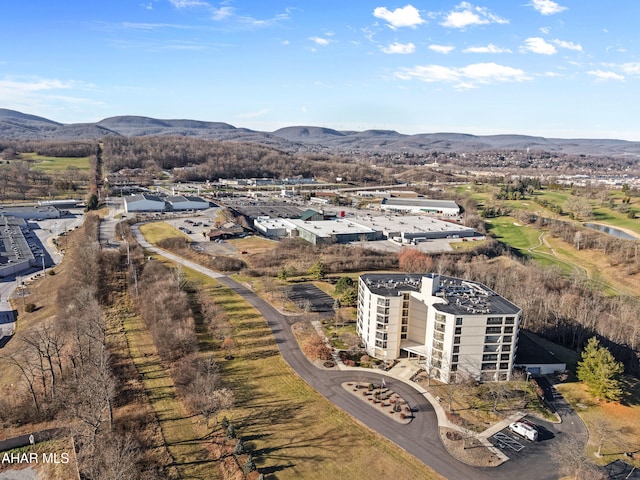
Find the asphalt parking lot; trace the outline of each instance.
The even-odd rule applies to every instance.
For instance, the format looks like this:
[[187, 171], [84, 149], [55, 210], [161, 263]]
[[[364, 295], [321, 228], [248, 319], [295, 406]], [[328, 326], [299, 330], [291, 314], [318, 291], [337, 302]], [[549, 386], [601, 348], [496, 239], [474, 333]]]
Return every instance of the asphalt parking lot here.
[[538, 432], [538, 440], [531, 441], [511, 431], [508, 427], [500, 431], [488, 438], [489, 442], [500, 450], [509, 457], [509, 461], [504, 464], [499, 468], [502, 470], [512, 470], [516, 472], [521, 469], [529, 470], [534, 469], [540, 469], [539, 478], [542, 479], [547, 478], [546, 473], [550, 464], [553, 463], [550, 454], [557, 442], [559, 433], [555, 429], [552, 424], [548, 423], [536, 418], [527, 417], [525, 418], [535, 425]]
[[298, 284], [291, 286], [288, 295], [289, 299], [301, 307], [305, 307], [304, 306], [308, 300], [311, 307], [311, 311], [316, 312], [333, 312], [334, 299], [313, 284], [304, 283], [306, 284]]

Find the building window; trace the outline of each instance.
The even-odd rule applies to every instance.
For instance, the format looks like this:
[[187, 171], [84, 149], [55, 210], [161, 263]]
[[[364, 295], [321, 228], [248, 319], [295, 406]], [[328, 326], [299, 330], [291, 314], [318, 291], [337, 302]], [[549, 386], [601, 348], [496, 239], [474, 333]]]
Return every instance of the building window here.
[[510, 352], [511, 350], [511, 346], [509, 345], [502, 345], [502, 352]]
[[483, 361], [497, 361], [498, 357], [498, 355], [496, 354], [484, 354], [482, 358]]
[[504, 322], [503, 321], [502, 317], [489, 317], [487, 320], [487, 325], [500, 325]]
[[438, 341], [434, 339], [433, 344], [432, 344], [434, 349], [441, 350], [443, 349], [443, 343]]
[[502, 370], [509, 369], [509, 363], [505, 363], [507, 362], [503, 363], [500, 363], [500, 369]]
[[512, 326], [508, 326], [504, 327], [504, 333], [509, 334], [513, 333], [514, 329], [514, 327]]
[[461, 317], [457, 317], [456, 319], [456, 323], [454, 323], [458, 326], [461, 326], [463, 322], [463, 318]]
[[487, 336], [486, 335], [484, 344], [499, 343], [500, 339], [500, 337], [498, 336]]
[[435, 319], [439, 322], [446, 322], [446, 316], [443, 314], [436, 314]]
[[501, 333], [502, 329], [502, 327], [486, 327], [486, 329], [485, 333], [488, 334], [497, 334]]
[[439, 341], [444, 341], [445, 337], [443, 333], [439, 332], [435, 332], [434, 334], [434, 338]]
[[403, 300], [408, 301], [410, 298], [410, 293], [403, 293]]
[[454, 342], [452, 343], [456, 344], [460, 344], [460, 341], [461, 337], [459, 336], [455, 336], [454, 338]]
[[457, 345], [453, 347], [453, 353], [459, 353], [460, 347]]
[[511, 343], [512, 341], [512, 336], [508, 335], [507, 335], [503, 337], [503, 343]]
[[459, 356], [457, 355], [453, 355], [452, 358], [452, 363], [455, 364], [459, 361]]
[[483, 363], [481, 367], [481, 370], [496, 370], [497, 363]]
[[509, 360], [510, 356], [510, 354], [504, 354], [504, 353], [500, 355], [500, 360], [505, 361], [505, 360]]
[[506, 317], [506, 322], [504, 322], [508, 325], [513, 325], [514, 323], [514, 319], [515, 321], [514, 317]]
[[456, 327], [455, 329], [455, 333], [456, 335], [460, 335], [461, 333], [461, 327]]
[[409, 313], [409, 311], [407, 310], [403, 310], [402, 313], [402, 317], [408, 317]]

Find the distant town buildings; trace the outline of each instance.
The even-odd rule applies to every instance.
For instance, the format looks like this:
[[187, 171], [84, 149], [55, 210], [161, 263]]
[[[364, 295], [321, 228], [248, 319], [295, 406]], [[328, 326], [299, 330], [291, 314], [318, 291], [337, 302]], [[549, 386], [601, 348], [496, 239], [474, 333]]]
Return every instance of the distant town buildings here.
[[457, 381], [460, 377], [488, 381], [505, 381], [511, 379], [518, 342], [521, 309], [480, 283], [431, 273], [421, 274], [368, 274], [360, 276], [358, 291], [357, 333], [363, 341], [368, 354], [383, 360], [394, 360], [401, 357], [412, 357], [422, 362], [436, 379], [446, 383]]

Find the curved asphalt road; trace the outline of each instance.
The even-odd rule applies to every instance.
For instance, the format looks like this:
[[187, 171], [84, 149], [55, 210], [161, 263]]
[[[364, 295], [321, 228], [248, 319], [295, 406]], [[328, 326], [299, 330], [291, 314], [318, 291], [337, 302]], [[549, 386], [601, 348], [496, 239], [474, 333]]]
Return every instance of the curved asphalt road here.
[[[209, 269], [166, 251], [155, 247], [146, 241], [134, 224], [131, 229], [141, 246], [180, 264], [216, 279], [243, 297], [263, 315], [274, 335], [280, 351], [284, 359], [303, 380], [337, 406], [380, 434], [396, 444], [442, 475], [452, 480], [492, 480], [502, 479], [537, 480], [558, 478], [549, 465], [541, 469], [539, 465], [526, 469], [509, 461], [496, 468], [481, 468], [471, 467], [457, 460], [448, 453], [440, 440], [436, 414], [430, 403], [415, 389], [401, 381], [384, 376], [373, 371], [364, 374], [345, 371], [323, 370], [314, 366], [302, 353], [292, 333], [290, 320], [254, 292], [229, 277]], [[343, 388], [341, 384], [347, 381], [354, 381], [354, 376], [363, 377], [368, 381], [379, 383], [384, 378], [388, 386], [401, 395], [419, 412], [410, 424], [404, 425], [397, 422], [371, 408], [363, 408], [362, 401]]]

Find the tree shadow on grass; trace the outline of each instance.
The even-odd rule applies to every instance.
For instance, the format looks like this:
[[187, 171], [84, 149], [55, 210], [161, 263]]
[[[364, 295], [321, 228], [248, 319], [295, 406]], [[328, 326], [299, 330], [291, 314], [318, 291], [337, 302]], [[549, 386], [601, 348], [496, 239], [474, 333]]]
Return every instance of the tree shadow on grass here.
[[621, 381], [622, 385], [623, 394], [620, 403], [626, 406], [640, 405], [640, 380], [633, 378], [634, 377], [624, 376]]

